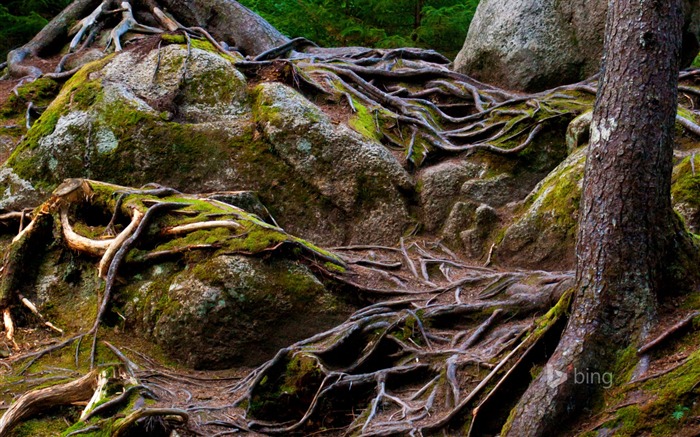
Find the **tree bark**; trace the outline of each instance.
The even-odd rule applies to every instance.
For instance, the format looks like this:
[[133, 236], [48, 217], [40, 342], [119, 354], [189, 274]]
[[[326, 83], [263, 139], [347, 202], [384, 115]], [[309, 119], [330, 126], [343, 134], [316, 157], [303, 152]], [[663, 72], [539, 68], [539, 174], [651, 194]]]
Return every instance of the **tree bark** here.
[[673, 249], [674, 241], [680, 231], [671, 206], [670, 192], [672, 165], [673, 128], [677, 105], [677, 86], [683, 17], [681, 0], [610, 0], [608, 6], [603, 71], [591, 125], [591, 139], [586, 166], [577, 247], [577, 292], [572, 316], [559, 344], [543, 372], [531, 385], [514, 410], [510, 426], [503, 435], [522, 436], [555, 435], [565, 418], [582, 407], [591, 396], [602, 389], [601, 382], [612, 368], [618, 351], [632, 345], [638, 345], [654, 320], [657, 294], [662, 287], [664, 254]]
[[205, 28], [216, 38], [235, 45], [243, 54], [254, 56], [275, 47], [290, 42], [287, 38], [260, 16], [244, 6], [233, 0], [164, 0], [160, 2], [186, 26], [197, 26]]
[[[172, 15], [185, 26], [206, 28], [214, 37], [236, 46], [244, 54], [253, 56], [291, 41], [257, 14], [233, 0], [163, 0], [160, 4], [167, 8]], [[10, 75], [14, 77], [30, 76], [35, 78], [41, 76], [43, 72], [38, 68], [27, 64], [25, 60], [34, 57], [38, 57], [66, 43], [69, 27], [86, 16], [100, 4], [100, 0], [75, 0], [45, 26], [29, 43], [8, 53], [7, 61]], [[174, 22], [167, 17], [154, 17], [161, 22], [165, 21], [166, 30], [173, 31]], [[144, 4], [155, 15], [156, 2], [144, 0]], [[140, 25], [138, 29], [132, 27], [131, 30], [148, 31], [147, 26]]]
[[81, 19], [99, 4], [101, 0], [76, 0], [69, 5], [53, 19], [25, 45], [9, 52], [7, 57], [9, 70], [10, 74], [15, 77], [29, 76], [38, 77], [42, 72], [38, 68], [30, 66], [22, 65], [22, 61], [26, 58], [32, 56], [39, 56], [47, 49], [58, 42], [65, 40], [68, 34], [68, 30], [73, 23]]

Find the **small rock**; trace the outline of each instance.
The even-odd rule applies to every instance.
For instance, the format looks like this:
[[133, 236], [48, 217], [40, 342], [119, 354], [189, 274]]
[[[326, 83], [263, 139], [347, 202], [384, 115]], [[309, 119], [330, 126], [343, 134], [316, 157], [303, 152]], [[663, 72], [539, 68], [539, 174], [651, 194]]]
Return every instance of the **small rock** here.
[[460, 233], [472, 227], [474, 223], [475, 212], [477, 208], [477, 204], [467, 201], [462, 201], [454, 204], [454, 205], [449, 215], [441, 232], [441, 237], [445, 243], [454, 248], [459, 246]]
[[462, 184], [468, 179], [477, 177], [480, 167], [473, 163], [448, 161], [429, 167], [422, 172], [418, 179], [418, 184], [422, 187], [420, 191], [420, 199], [423, 210], [425, 229], [430, 232], [439, 229], [445, 221], [452, 206], [458, 197]]

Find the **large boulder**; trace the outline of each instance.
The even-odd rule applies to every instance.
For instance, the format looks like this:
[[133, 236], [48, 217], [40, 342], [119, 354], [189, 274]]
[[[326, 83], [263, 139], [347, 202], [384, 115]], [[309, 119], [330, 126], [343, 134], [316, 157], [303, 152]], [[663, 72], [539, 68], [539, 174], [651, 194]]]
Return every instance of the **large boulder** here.
[[556, 270], [573, 268], [574, 262], [574, 250], [578, 219], [578, 211], [581, 194], [586, 154], [587, 148], [581, 148], [572, 154], [535, 187], [515, 214], [511, 223], [506, 225], [497, 244], [495, 253], [498, 260], [506, 264], [527, 268]]
[[[268, 211], [286, 230], [324, 245], [336, 245], [348, 242], [394, 244], [414, 220], [410, 217], [406, 200], [413, 190], [413, 179], [390, 152], [376, 140], [335, 123], [314, 104], [292, 88], [280, 83], [263, 83], [253, 88], [233, 64], [242, 58], [218, 53], [206, 42], [193, 40], [190, 50], [177, 36], [165, 35], [159, 49], [146, 45], [88, 64], [73, 77], [29, 131], [7, 162], [0, 178], [0, 202], [8, 206], [24, 206], [46, 195], [64, 179], [85, 177], [134, 187], [154, 182], [188, 192], [247, 190], [256, 192]], [[26, 197], [35, 190], [37, 195], [25, 200], [17, 198], [15, 186], [22, 186]]]
[[[547, 0], [482, 0], [478, 6], [463, 47], [455, 60], [455, 70], [471, 75], [481, 80], [508, 88], [530, 91], [541, 90], [565, 83], [572, 83], [586, 78], [599, 71], [602, 52], [607, 0], [575, 0], [569, 1]], [[698, 32], [700, 28], [700, 13], [697, 0], [685, 1], [686, 21], [684, 33], [684, 63], [688, 65], [698, 52]]]

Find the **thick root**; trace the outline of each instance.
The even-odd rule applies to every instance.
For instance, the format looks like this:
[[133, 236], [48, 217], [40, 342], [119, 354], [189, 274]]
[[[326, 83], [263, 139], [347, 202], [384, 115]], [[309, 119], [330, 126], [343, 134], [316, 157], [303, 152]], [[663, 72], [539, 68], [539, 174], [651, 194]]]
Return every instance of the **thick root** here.
[[11, 430], [24, 420], [37, 414], [51, 407], [62, 405], [66, 405], [89, 400], [93, 394], [97, 385], [97, 379], [100, 371], [94, 370], [82, 377], [69, 383], [49, 387], [29, 392], [21, 396], [0, 419], [0, 437], [8, 436]]

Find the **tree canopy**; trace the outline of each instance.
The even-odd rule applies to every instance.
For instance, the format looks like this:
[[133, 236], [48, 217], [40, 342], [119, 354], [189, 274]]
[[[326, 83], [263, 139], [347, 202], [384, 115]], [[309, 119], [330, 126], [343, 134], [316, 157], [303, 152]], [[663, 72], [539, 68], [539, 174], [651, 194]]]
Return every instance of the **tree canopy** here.
[[0, 37], [0, 58], [4, 58], [11, 49], [21, 45], [30, 39], [44, 27], [52, 17], [57, 14], [70, 3], [70, 0], [30, 0], [26, 1], [10, 0], [5, 0], [0, 3]]
[[324, 46], [361, 46], [391, 48], [409, 46], [416, 46], [434, 49], [452, 58], [462, 46], [468, 28], [479, 0], [298, 0], [294, 1], [254, 0], [243, 0], [242, 3], [260, 14], [279, 30], [291, 37], [303, 36]]

